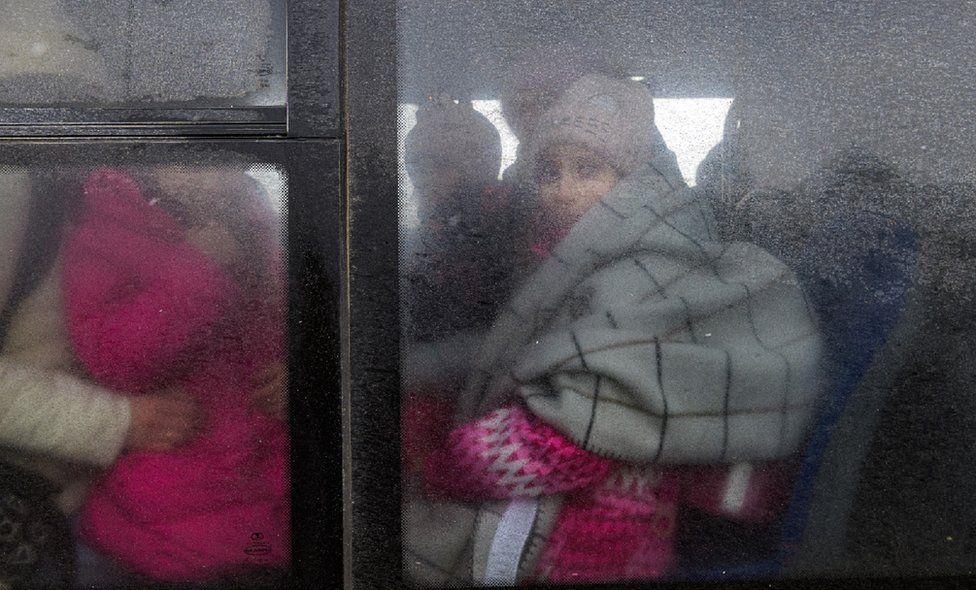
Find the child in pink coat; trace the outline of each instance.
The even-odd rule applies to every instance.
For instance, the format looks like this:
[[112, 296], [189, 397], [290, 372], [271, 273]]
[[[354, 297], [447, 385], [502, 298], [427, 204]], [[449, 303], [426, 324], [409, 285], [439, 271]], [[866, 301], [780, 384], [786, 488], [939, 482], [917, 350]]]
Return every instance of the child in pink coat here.
[[279, 399], [285, 399], [283, 370], [284, 344], [283, 269], [270, 206], [254, 192], [241, 191], [229, 206], [200, 188], [161, 178], [151, 183], [161, 198], [150, 198], [140, 183], [123, 171], [106, 169], [93, 172], [85, 182], [82, 210], [67, 239], [63, 274], [68, 333], [83, 368], [100, 383], [134, 396], [167, 387], [185, 390], [197, 400], [207, 417], [198, 437], [174, 452], [142, 451], [123, 455], [104, 476], [89, 497], [81, 515], [81, 534], [87, 542], [140, 574], [163, 581], [204, 580], [253, 570], [286, 568], [289, 560], [288, 440], [284, 418], [257, 406], [260, 380], [277, 374]]

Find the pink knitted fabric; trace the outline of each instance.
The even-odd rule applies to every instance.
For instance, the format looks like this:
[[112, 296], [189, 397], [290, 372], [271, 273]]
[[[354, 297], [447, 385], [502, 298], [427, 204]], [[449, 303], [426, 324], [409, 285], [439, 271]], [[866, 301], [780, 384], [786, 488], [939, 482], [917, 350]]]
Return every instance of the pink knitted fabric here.
[[537, 563], [533, 577], [537, 580], [560, 583], [578, 583], [657, 579], [668, 571], [674, 560], [674, 535], [679, 485], [679, 480], [674, 471], [655, 467], [648, 468], [622, 467], [599, 485], [572, 493], [564, 500], [555, 526]]
[[538, 581], [574, 583], [659, 579], [674, 565], [675, 521], [679, 503], [699, 508], [720, 517], [753, 522], [768, 522], [781, 513], [783, 492], [789, 492], [789, 471], [779, 462], [749, 466], [746, 471], [726, 465], [698, 466], [644, 466], [624, 465], [586, 451], [519, 405], [505, 407], [451, 431], [443, 447], [433, 452], [425, 465], [425, 484], [430, 495], [473, 501], [553, 494], [567, 491], [553, 530], [531, 576]]
[[570, 492], [563, 503], [554, 529], [542, 553], [534, 575], [539, 581], [576, 582], [659, 578], [673, 562], [674, 517], [680, 480], [674, 472], [655, 467], [642, 469], [625, 466], [581, 449], [563, 435], [520, 406], [507, 406], [452, 431], [444, 448], [434, 453], [427, 464], [425, 479], [429, 493], [467, 500], [500, 499]]
[[[201, 580], [258, 566], [285, 567], [289, 560], [288, 442], [285, 424], [248, 407], [247, 396], [254, 375], [284, 355], [283, 309], [277, 302], [255, 300], [260, 296], [243, 291], [234, 279], [185, 241], [185, 232], [169, 214], [150, 205], [133, 179], [121, 171], [101, 170], [91, 174], [85, 184], [83, 210], [65, 245], [63, 277], [68, 331], [79, 360], [92, 377], [107, 386], [134, 396], [174, 385], [195, 396], [208, 416], [204, 432], [189, 444], [172, 452], [134, 452], [121, 456], [92, 492], [81, 516], [81, 533], [88, 542], [141, 574], [165, 581]], [[284, 280], [278, 256], [269, 256], [268, 281]], [[269, 253], [275, 240], [268, 236]]]
[[425, 481], [429, 493], [463, 499], [500, 499], [551, 494], [580, 488], [602, 481], [614, 467], [614, 462], [581, 449], [556, 430], [519, 406], [508, 406], [495, 411], [478, 420], [457, 428], [450, 433], [445, 446], [432, 454], [425, 468]]

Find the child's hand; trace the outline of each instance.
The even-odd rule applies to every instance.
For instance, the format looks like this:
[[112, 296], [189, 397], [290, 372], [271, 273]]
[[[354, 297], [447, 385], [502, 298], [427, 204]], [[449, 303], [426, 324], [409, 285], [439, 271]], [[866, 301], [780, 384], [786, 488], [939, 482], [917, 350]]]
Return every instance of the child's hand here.
[[170, 451], [185, 444], [195, 437], [204, 425], [204, 414], [196, 401], [183, 390], [169, 389], [156, 394], [152, 394], [135, 397], [130, 400], [131, 422], [125, 446], [127, 450]]
[[224, 224], [213, 222], [190, 228], [187, 234], [187, 242], [202, 252], [220, 266], [225, 268], [234, 266], [241, 257], [242, 250], [241, 246]]
[[254, 388], [249, 397], [250, 404], [256, 409], [283, 421], [287, 420], [288, 412], [288, 371], [283, 362], [276, 362], [254, 377]]

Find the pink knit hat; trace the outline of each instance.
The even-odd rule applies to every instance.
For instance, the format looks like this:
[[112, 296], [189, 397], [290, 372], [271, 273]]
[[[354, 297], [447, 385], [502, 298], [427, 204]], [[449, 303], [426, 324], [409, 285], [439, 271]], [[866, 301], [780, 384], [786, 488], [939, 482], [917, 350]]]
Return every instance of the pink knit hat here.
[[606, 158], [621, 175], [633, 172], [641, 163], [649, 161], [653, 154], [654, 122], [653, 97], [648, 88], [636, 82], [613, 79], [598, 74], [582, 78], [569, 87], [549, 111], [541, 117], [535, 135], [530, 141], [528, 156], [531, 163], [546, 149], [558, 143], [577, 143]]

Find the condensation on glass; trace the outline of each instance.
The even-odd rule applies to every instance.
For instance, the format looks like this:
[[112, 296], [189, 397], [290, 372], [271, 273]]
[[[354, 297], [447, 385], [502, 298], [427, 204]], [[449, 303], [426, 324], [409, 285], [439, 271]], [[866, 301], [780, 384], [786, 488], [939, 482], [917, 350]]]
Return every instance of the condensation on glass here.
[[0, 28], [0, 106], [124, 106], [147, 107], [176, 104], [192, 107], [283, 106], [285, 101], [285, 3], [277, 0], [177, 0], [155, 1], [110, 0], [95, 2], [72, 0], [42, 0], [35, 2], [4, 0], [0, 5], [4, 15]]
[[[217, 164], [185, 158], [182, 163], [121, 165], [107, 160], [87, 165], [0, 167], [0, 465], [6, 473], [26, 473], [20, 485], [4, 479], [2, 515], [10, 527], [2, 548], [27, 558], [0, 562], [0, 580], [32, 583], [55, 580], [115, 587], [193, 580], [281, 580], [289, 566], [289, 452], [287, 388], [287, 281], [285, 255], [288, 178], [281, 166], [265, 162]], [[80, 557], [73, 572], [66, 570], [77, 550]]]
[[650, 2], [401, 2], [397, 14], [404, 579], [416, 587], [545, 583], [746, 579], [819, 575], [964, 574], [976, 564], [976, 512], [968, 491], [976, 481], [972, 416], [976, 232], [976, 11], [970, 2], [930, 8], [911, 3], [696, 5]]

